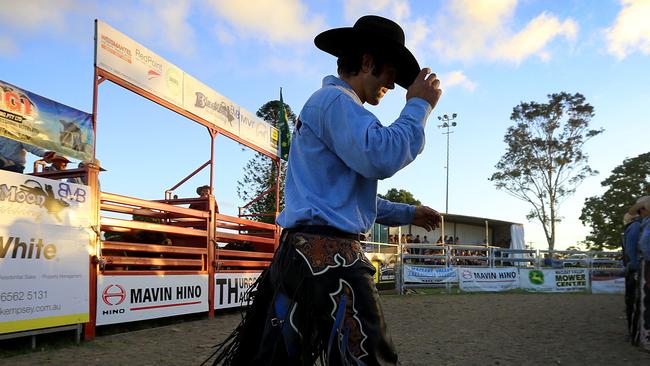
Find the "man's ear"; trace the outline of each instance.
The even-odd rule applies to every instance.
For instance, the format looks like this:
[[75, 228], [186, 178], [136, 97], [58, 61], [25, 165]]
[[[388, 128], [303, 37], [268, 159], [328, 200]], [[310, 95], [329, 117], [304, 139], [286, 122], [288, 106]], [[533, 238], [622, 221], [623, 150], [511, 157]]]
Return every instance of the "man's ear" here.
[[374, 67], [374, 62], [373, 57], [369, 54], [364, 54], [362, 58], [361, 71], [365, 73], [370, 73], [373, 71]]

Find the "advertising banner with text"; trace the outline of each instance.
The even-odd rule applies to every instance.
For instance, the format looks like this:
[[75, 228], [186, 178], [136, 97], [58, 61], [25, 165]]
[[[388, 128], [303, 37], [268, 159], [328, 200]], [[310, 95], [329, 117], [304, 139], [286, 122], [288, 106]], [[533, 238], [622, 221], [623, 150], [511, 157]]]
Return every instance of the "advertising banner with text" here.
[[459, 286], [462, 291], [472, 292], [481, 291], [505, 291], [518, 289], [520, 285], [520, 281], [518, 269], [509, 267], [503, 268], [473, 268], [465, 267], [459, 269]]
[[0, 334], [35, 329], [88, 322], [89, 316], [89, 254], [92, 249], [90, 245], [93, 233], [90, 227], [89, 191], [87, 186], [73, 184], [4, 171], [0, 171]]
[[584, 268], [565, 268], [563, 269], [520, 269], [521, 283], [521, 287], [527, 291], [544, 292], [575, 292], [586, 291], [588, 288], [588, 269]]
[[183, 108], [183, 71], [148, 49], [102, 21], [98, 20], [96, 32], [96, 66], [109, 72], [140, 88], [177, 106]]
[[365, 255], [368, 259], [372, 263], [376, 270], [374, 277], [374, 283], [395, 283], [395, 264], [397, 260], [397, 255], [393, 253], [383, 253], [365, 252]]
[[215, 297], [214, 301], [215, 305], [215, 309], [220, 309], [244, 306], [247, 306], [248, 295], [247, 292], [260, 275], [260, 272], [244, 272], [240, 273], [215, 273]]
[[132, 276], [98, 276], [97, 283], [97, 317], [96, 324], [101, 325], [144, 320], [186, 314], [208, 311], [208, 274], [204, 275], [154, 275]]
[[3, 81], [0, 81], [0, 136], [5, 137], [44, 149], [54, 151], [62, 155], [85, 161], [91, 160], [94, 153], [93, 138], [94, 134], [91, 115], [82, 111], [66, 106]]
[[247, 111], [153, 52], [102, 21], [97, 20], [96, 39], [96, 66], [124, 80], [201, 118], [219, 128], [229, 132], [247, 142], [277, 156], [278, 152], [278, 130], [254, 114]]
[[458, 282], [458, 275], [457, 268], [453, 267], [447, 268], [437, 268], [413, 265], [409, 264], [403, 264], [404, 270], [404, 283], [443, 283]]
[[625, 279], [623, 270], [619, 271], [601, 271], [593, 270], [591, 277], [591, 289], [592, 293], [625, 294]]

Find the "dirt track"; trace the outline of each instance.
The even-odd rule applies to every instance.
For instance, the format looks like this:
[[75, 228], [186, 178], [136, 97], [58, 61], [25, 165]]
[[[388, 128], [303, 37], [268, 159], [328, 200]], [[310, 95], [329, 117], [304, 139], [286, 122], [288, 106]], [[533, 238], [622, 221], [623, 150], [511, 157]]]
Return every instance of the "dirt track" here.
[[[403, 365], [650, 365], [650, 353], [643, 352], [625, 343], [625, 324], [622, 295], [553, 294], [474, 294], [470, 295], [436, 295], [382, 296], [388, 324]], [[161, 327], [101, 337], [84, 344], [0, 359], [0, 365], [156, 365], [198, 365], [210, 351], [211, 346], [228, 334], [239, 321], [238, 313], [231, 313], [212, 320], [197, 320]]]

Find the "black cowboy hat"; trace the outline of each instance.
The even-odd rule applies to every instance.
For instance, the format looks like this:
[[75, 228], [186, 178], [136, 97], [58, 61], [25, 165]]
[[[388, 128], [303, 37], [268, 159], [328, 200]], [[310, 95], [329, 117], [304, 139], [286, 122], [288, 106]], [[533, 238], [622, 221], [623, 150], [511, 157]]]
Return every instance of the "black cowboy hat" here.
[[335, 56], [339, 57], [352, 48], [365, 44], [378, 46], [381, 51], [390, 56], [390, 60], [397, 69], [396, 83], [406, 89], [412, 84], [421, 69], [413, 54], [405, 46], [405, 33], [397, 23], [379, 16], [369, 15], [358, 19], [353, 27], [337, 28], [325, 31], [316, 36], [314, 43], [320, 49]]
[[200, 186], [196, 188], [196, 192], [199, 196], [202, 190], [207, 189], [208, 189], [209, 191], [210, 187], [209, 185], [202, 185], [204, 186]]

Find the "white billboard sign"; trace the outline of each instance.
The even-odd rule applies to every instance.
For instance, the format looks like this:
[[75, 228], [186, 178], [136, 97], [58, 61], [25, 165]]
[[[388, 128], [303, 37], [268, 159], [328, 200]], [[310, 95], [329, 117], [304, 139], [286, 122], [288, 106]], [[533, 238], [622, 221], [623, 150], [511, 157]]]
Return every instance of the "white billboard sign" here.
[[278, 129], [237, 105], [217, 92], [151, 51], [110, 26], [104, 22], [97, 20], [96, 39], [96, 66], [189, 112], [203, 119], [221, 129], [229, 132], [247, 142], [277, 156], [278, 152]]
[[248, 294], [248, 290], [259, 277], [260, 273], [254, 272], [244, 272], [240, 273], [215, 273], [215, 309], [220, 309], [244, 306], [247, 306]]
[[459, 269], [459, 286], [462, 291], [470, 292], [483, 291], [490, 291], [495, 292], [502, 291], [506, 291], [519, 288], [520, 284], [519, 272], [517, 268], [477, 268], [465, 267]]
[[527, 291], [544, 292], [573, 292], [586, 291], [589, 285], [588, 270], [585, 268], [565, 268], [563, 269], [520, 269], [521, 283], [521, 287]]
[[591, 289], [592, 293], [625, 294], [625, 278], [623, 272], [615, 273], [610, 272], [608, 273], [600, 271], [600, 273], [596, 272], [592, 273], [591, 280]]
[[87, 322], [89, 318], [89, 253], [91, 249], [90, 240], [94, 234], [90, 228], [90, 218], [89, 191], [87, 186], [73, 184], [4, 171], [0, 171], [0, 334], [49, 327]]
[[183, 71], [148, 49], [102, 21], [97, 20], [96, 39], [96, 66], [109, 72], [143, 89], [180, 107], [183, 107]]
[[154, 275], [132, 276], [105, 276], [99, 275], [97, 279], [97, 310], [96, 324], [101, 325], [144, 320], [186, 314], [208, 311], [208, 275]]
[[409, 283], [449, 283], [458, 281], [458, 277], [457, 268], [453, 267], [447, 268], [437, 268], [407, 264], [403, 264], [404, 270], [404, 282]]
[[184, 109], [225, 130], [239, 137], [240, 133], [240, 107], [219, 93], [187, 74], [185, 75], [184, 98]]

